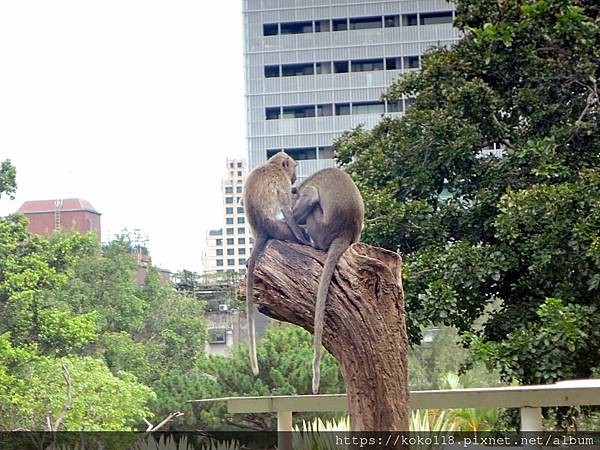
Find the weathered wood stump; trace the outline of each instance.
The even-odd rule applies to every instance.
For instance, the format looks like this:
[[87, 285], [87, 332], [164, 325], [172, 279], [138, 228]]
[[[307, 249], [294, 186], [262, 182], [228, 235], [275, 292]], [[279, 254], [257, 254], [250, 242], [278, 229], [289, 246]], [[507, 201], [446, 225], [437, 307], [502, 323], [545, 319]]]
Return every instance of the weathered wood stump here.
[[[398, 254], [358, 242], [347, 250], [337, 266], [329, 291], [326, 308], [323, 341], [323, 345], [338, 360], [347, 390], [351, 431], [408, 431], [409, 405], [406, 326], [401, 274], [402, 261]], [[303, 245], [271, 240], [256, 264], [254, 302], [262, 313], [273, 318], [299, 325], [312, 333], [317, 287], [327, 253]]]

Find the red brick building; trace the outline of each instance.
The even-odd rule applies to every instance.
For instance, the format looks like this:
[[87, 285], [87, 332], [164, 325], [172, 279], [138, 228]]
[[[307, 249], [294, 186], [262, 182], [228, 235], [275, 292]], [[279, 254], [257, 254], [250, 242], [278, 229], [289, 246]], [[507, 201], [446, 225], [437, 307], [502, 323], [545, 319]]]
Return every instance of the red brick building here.
[[19, 208], [18, 212], [23, 213], [29, 221], [28, 231], [35, 234], [48, 235], [58, 229], [62, 229], [66, 231], [76, 231], [83, 234], [89, 231], [94, 231], [100, 240], [101, 232], [101, 225], [100, 214], [88, 201], [80, 199], [60, 199], [58, 200], [41, 200], [27, 201]]

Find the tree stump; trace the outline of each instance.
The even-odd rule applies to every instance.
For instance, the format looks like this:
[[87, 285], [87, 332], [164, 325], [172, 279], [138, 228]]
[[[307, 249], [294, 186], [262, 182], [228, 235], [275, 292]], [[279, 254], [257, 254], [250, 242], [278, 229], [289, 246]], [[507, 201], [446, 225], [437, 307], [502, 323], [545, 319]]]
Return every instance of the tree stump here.
[[[323, 345], [338, 360], [347, 391], [351, 431], [408, 431], [410, 410], [409, 405], [406, 326], [401, 274], [402, 263], [399, 254], [360, 243], [352, 245], [340, 259], [330, 287], [326, 305]], [[327, 254], [307, 246], [272, 239], [256, 263], [254, 301], [260, 312], [275, 319], [299, 325], [312, 333], [317, 288]]]

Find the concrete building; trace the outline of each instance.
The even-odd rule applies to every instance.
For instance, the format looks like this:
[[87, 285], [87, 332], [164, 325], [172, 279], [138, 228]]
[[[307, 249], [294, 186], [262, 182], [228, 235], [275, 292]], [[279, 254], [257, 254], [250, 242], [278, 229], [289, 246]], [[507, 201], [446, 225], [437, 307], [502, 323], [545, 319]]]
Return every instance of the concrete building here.
[[250, 170], [262, 163], [273, 154], [283, 149], [298, 161], [298, 177], [300, 181], [318, 169], [334, 166], [331, 144], [344, 132], [362, 124], [369, 128], [375, 125], [383, 114], [401, 115], [410, 102], [409, 97], [396, 104], [383, 103], [380, 98], [384, 89], [402, 73], [419, 69], [422, 54], [433, 45], [449, 46], [458, 39], [458, 32], [452, 25], [454, 14], [452, 5], [443, 0], [243, 0], [245, 77], [247, 117], [247, 135]]
[[222, 180], [223, 216], [223, 228], [208, 231], [206, 238], [206, 248], [204, 254], [204, 273], [237, 272], [245, 272], [246, 260], [250, 254], [254, 242], [249, 225], [247, 224], [242, 202], [243, 196], [243, 185], [248, 171], [246, 161], [241, 159], [226, 159], [226, 175]]
[[101, 214], [94, 208], [90, 202], [80, 199], [59, 199], [55, 200], [41, 200], [27, 201], [20, 207], [18, 211], [26, 216], [29, 221], [28, 231], [35, 234], [46, 235], [52, 234], [55, 230], [76, 231], [82, 234], [91, 231], [95, 232], [100, 240], [101, 232], [101, 222], [100, 218]]

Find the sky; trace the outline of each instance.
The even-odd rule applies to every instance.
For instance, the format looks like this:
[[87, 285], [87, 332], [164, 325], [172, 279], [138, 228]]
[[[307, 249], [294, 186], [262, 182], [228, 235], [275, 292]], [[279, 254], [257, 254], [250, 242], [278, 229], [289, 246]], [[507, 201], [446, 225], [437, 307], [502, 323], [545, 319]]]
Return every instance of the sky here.
[[15, 212], [27, 199], [86, 198], [101, 214], [103, 236], [140, 228], [147, 238], [154, 265], [171, 270], [203, 270], [201, 253], [207, 229], [222, 226], [221, 180], [225, 175], [225, 159], [246, 157], [242, 26], [241, 1], [155, 0], [54, 0], [0, 1], [0, 161], [10, 159], [16, 167], [18, 187], [15, 200], [0, 198], [0, 216]]

